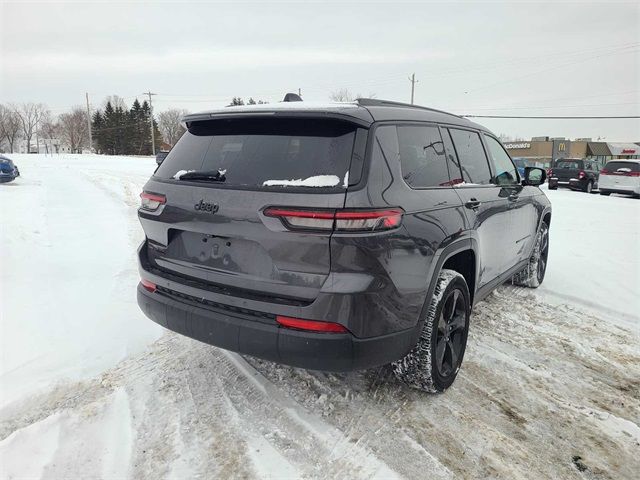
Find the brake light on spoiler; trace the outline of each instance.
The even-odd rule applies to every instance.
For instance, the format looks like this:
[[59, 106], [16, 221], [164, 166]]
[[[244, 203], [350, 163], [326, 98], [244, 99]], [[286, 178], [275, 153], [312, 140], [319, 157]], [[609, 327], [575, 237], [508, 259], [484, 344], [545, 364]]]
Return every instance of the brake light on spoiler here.
[[279, 207], [269, 207], [263, 210], [264, 216], [279, 218], [286, 227], [290, 229], [329, 231], [363, 232], [382, 231], [398, 227], [402, 221], [403, 210], [398, 208], [372, 209], [314, 209]]

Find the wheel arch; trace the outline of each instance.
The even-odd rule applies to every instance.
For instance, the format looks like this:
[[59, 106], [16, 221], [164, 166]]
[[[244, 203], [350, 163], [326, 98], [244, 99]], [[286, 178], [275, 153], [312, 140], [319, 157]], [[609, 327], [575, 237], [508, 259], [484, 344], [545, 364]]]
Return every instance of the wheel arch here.
[[[473, 305], [473, 301], [477, 288], [477, 284], [479, 265], [477, 252], [478, 248], [476, 240], [471, 237], [466, 237], [453, 242], [442, 249], [435, 263], [431, 276], [425, 299], [420, 315], [416, 324], [414, 338], [416, 344], [422, 330], [424, 320], [434, 294], [435, 289], [440, 273], [443, 268], [448, 268], [457, 271], [464, 277], [469, 289], [470, 301], [470, 305]], [[473, 265], [469, 267], [468, 262], [473, 259]]]

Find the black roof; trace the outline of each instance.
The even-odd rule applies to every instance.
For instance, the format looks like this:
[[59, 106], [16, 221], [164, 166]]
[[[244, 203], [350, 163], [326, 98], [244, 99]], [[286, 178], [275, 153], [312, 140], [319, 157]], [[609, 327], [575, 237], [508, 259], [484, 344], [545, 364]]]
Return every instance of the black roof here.
[[361, 124], [369, 125], [374, 122], [381, 121], [414, 121], [435, 122], [473, 128], [488, 131], [486, 128], [459, 116], [439, 110], [420, 106], [384, 100], [372, 99], [358, 99], [353, 102], [329, 102], [320, 104], [311, 102], [279, 102], [270, 104], [250, 105], [227, 107], [199, 113], [186, 115], [183, 119], [186, 124], [197, 121], [244, 116], [254, 116], [273, 115], [300, 116], [323, 114], [328, 116], [347, 117], [351, 120]]

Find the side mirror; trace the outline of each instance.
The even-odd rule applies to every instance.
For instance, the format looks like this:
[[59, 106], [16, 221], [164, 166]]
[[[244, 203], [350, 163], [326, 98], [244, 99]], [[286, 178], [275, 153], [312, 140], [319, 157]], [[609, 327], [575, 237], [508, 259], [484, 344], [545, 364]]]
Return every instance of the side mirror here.
[[544, 183], [546, 179], [546, 172], [544, 169], [535, 167], [525, 167], [525, 173], [524, 178], [523, 185], [538, 186]]
[[159, 152], [156, 156], [156, 162], [158, 166], [161, 165], [168, 154], [168, 152]]

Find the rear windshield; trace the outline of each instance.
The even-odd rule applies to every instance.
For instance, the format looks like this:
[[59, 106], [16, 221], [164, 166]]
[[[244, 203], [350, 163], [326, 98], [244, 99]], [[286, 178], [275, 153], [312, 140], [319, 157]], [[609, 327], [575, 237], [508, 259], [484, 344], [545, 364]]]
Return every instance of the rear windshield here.
[[613, 161], [606, 164], [604, 169], [610, 172], [614, 172], [620, 169], [629, 169], [624, 171], [635, 172], [640, 172], [640, 163], [636, 162], [617, 162]]
[[563, 169], [582, 169], [583, 167], [583, 161], [559, 161], [556, 168]]
[[164, 179], [179, 178], [181, 173], [192, 171], [224, 171], [224, 186], [272, 187], [280, 188], [295, 187], [319, 187], [344, 188], [348, 183], [348, 173], [354, 142], [356, 126], [346, 122], [327, 119], [232, 119], [195, 122], [176, 144], [154, 175]]

